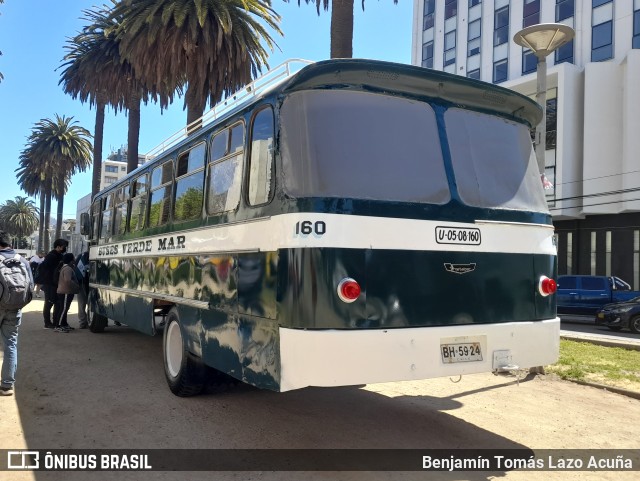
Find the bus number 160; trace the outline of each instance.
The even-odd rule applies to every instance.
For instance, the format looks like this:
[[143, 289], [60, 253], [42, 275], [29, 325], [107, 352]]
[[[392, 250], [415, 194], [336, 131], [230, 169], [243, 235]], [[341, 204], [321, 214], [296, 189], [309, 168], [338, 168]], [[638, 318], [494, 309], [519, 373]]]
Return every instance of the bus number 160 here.
[[296, 223], [295, 231], [296, 235], [302, 234], [305, 235], [314, 234], [320, 236], [324, 235], [326, 232], [326, 225], [324, 221], [318, 221], [314, 222], [310, 221], [302, 221]]

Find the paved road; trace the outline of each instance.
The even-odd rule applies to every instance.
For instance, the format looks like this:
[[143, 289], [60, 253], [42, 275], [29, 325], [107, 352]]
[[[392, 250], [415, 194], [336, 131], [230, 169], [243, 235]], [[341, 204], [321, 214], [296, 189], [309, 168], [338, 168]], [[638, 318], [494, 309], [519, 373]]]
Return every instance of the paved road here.
[[631, 332], [627, 330], [615, 332], [606, 327], [596, 325], [593, 318], [589, 316], [561, 316], [562, 321], [561, 326], [561, 336], [568, 338], [573, 338], [597, 342], [606, 345], [618, 345], [629, 348], [640, 350], [640, 335]]
[[[618, 448], [639, 449], [640, 401], [590, 387], [577, 385], [547, 376], [532, 376], [520, 379], [483, 374], [456, 378], [323, 389], [311, 388], [285, 393], [274, 393], [243, 386], [224, 394], [210, 394], [188, 399], [174, 397], [167, 388], [163, 373], [161, 339], [137, 333], [125, 327], [110, 328], [100, 336], [83, 330], [61, 335], [41, 328], [40, 300], [28, 307], [20, 335], [20, 363], [15, 396], [0, 398], [0, 449], [56, 449], [254, 448], [411, 449], [506, 448]], [[460, 480], [487, 481], [496, 477], [512, 480], [636, 480], [638, 473], [576, 472], [418, 473], [350, 472], [277, 473], [248, 471], [212, 473], [21, 473], [0, 472], [0, 480], [193, 480], [383, 480]]]

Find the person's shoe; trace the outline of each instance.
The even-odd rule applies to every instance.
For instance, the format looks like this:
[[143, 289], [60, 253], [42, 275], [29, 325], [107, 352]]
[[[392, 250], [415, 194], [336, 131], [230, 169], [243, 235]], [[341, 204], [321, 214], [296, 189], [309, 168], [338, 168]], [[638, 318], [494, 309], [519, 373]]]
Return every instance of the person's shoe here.
[[54, 329], [54, 325], [52, 324], [45, 324], [44, 327], [44, 329]]
[[68, 333], [71, 331], [63, 327], [56, 327], [55, 329], [54, 327], [54, 332], [64, 333]]
[[70, 326], [70, 325], [66, 324], [68, 325], [63, 325], [59, 326], [61, 327], [68, 330], [74, 330], [75, 328]]
[[88, 325], [86, 324], [81, 324], [80, 326], [79, 324], [79, 329], [87, 329], [88, 327]]
[[12, 387], [0, 387], [0, 396], [12, 396], [14, 392]]

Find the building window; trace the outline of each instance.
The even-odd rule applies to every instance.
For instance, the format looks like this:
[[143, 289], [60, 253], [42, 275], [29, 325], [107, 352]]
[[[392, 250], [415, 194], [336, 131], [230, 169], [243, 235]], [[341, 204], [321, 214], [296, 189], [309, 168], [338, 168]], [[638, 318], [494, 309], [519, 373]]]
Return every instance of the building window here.
[[423, 30], [427, 30], [435, 25], [434, 23], [435, 0], [424, 0], [424, 11], [423, 26]]
[[556, 11], [556, 22], [561, 21], [574, 16], [575, 6], [575, 0], [557, 0]]
[[433, 45], [433, 41], [423, 44], [422, 55], [422, 67], [433, 68], [433, 51], [434, 53]]
[[477, 69], [469, 71], [467, 75], [469, 79], [470, 78], [480, 80], [480, 69]]
[[117, 173], [118, 171], [118, 167], [116, 166], [110, 165], [106, 165], [105, 168], [105, 172], [113, 173]]
[[481, 20], [482, 19], [478, 19], [473, 21], [468, 24], [468, 56], [472, 56], [480, 53]]
[[596, 275], [596, 247], [597, 245], [596, 232], [591, 231], [590, 236], [590, 275]]
[[118, 179], [117, 177], [107, 176], [105, 176], [105, 184], [108, 185], [115, 183]]
[[499, 83], [508, 79], [508, 60], [504, 59], [493, 63], [493, 83]]
[[481, 3], [481, 0], [469, 0], [469, 2], [468, 7], [471, 8]]
[[567, 62], [568, 63], [573, 63], [573, 55], [574, 41], [572, 40], [564, 45], [558, 48], [555, 52], [555, 63], [558, 64]]
[[456, 57], [456, 29], [445, 34], [444, 49], [444, 66], [446, 66], [455, 63]]
[[522, 75], [527, 74], [536, 71], [537, 65], [537, 58], [534, 53], [530, 50], [523, 50], [522, 57]]
[[572, 274], [573, 272], [572, 264], [573, 256], [573, 237], [571, 232], [567, 233], [567, 241], [566, 260], [567, 270], [566, 274]]
[[121, 166], [120, 171], [125, 172], [126, 172], [126, 166]]
[[634, 12], [633, 21], [633, 32], [632, 49], [640, 49], [640, 9]]
[[557, 129], [557, 98], [548, 98], [546, 102], [546, 134], [545, 138], [546, 140], [545, 146], [546, 144], [545, 150], [552, 150], [556, 149]]
[[606, 231], [606, 235], [605, 254], [606, 270], [605, 275], [610, 276], [612, 275], [611, 270], [611, 256], [612, 250], [611, 252], [612, 246], [611, 235], [612, 235], [611, 231]]
[[592, 8], [595, 8], [605, 4], [608, 3], [612, 2], [612, 0], [592, 0]]
[[524, 0], [523, 17], [523, 27], [526, 27], [540, 23], [540, 0]]
[[457, 0], [445, 0], [445, 20], [452, 17], [457, 15]]
[[508, 42], [509, 32], [509, 6], [506, 6], [494, 12], [494, 47], [502, 44]]
[[611, 20], [592, 27], [592, 51], [591, 60], [594, 62], [606, 60], [612, 58], [613, 54], [612, 41], [612, 33], [613, 25]]

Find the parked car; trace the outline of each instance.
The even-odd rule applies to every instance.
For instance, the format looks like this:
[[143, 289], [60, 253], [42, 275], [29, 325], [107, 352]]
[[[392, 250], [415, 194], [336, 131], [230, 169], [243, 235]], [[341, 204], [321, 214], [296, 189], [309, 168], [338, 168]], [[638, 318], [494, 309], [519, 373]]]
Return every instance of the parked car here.
[[610, 330], [618, 331], [626, 327], [636, 334], [640, 334], [640, 296], [630, 300], [606, 305], [596, 313], [595, 324], [607, 326]]
[[557, 288], [557, 310], [559, 314], [576, 314], [593, 315], [600, 309], [607, 304], [626, 301], [640, 296], [640, 292], [631, 290], [630, 285], [618, 277], [609, 276], [566, 275], [558, 277]]

